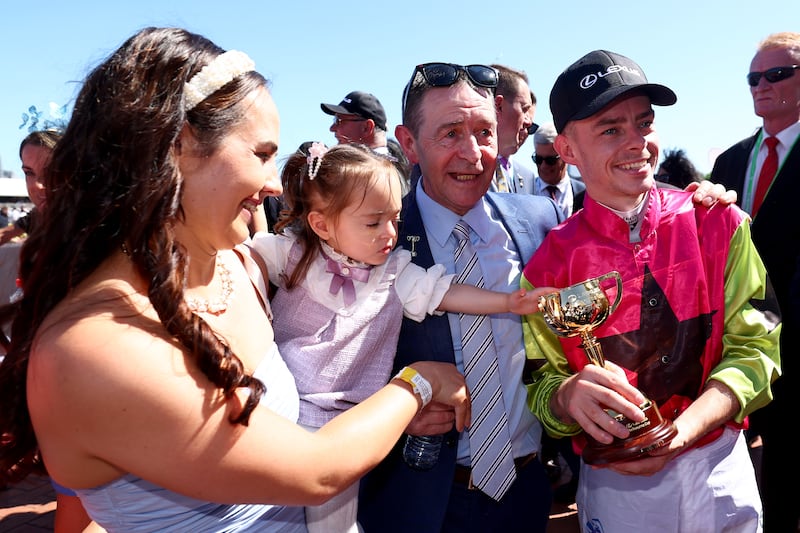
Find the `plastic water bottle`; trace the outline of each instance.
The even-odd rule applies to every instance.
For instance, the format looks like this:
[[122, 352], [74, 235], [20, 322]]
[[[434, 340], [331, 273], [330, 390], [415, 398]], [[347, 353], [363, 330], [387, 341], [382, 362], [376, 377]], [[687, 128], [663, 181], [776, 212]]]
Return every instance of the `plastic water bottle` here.
[[441, 446], [443, 439], [443, 435], [413, 436], [408, 434], [403, 450], [403, 456], [404, 460], [408, 466], [417, 470], [430, 470], [438, 461]]

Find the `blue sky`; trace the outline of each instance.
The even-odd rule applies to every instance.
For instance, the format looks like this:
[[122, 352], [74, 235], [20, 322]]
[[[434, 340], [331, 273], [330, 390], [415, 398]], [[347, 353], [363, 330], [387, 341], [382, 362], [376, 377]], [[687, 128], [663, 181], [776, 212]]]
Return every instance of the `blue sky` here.
[[[547, 97], [554, 80], [567, 65], [593, 49], [607, 49], [629, 56], [641, 65], [650, 81], [666, 84], [678, 94], [676, 106], [655, 109], [662, 149], [683, 148], [701, 171], [710, 172], [713, 154], [750, 134], [761, 123], [754, 115], [745, 76], [758, 41], [773, 31], [795, 30], [800, 17], [800, 1], [780, 0], [745, 5], [726, 1], [675, 0], [667, 2], [588, 1], [550, 2], [509, 0], [502, 2], [409, 0], [361, 2], [270, 1], [140, 0], [133, 2], [56, 1], [41, 0], [35, 3], [5, 2], [0, 20], [0, 65], [2, 96], [0, 107], [0, 167], [21, 176], [17, 148], [27, 129], [19, 129], [22, 114], [32, 105], [46, 111], [50, 102], [70, 105], [85, 74], [137, 30], [146, 26], [179, 26], [207, 36], [223, 48], [244, 50], [255, 60], [258, 70], [273, 81], [272, 91], [281, 115], [281, 155], [287, 155], [303, 141], [317, 139], [332, 145], [336, 141], [328, 129], [332, 119], [318, 108], [321, 102], [337, 103], [351, 90], [374, 92], [387, 110], [390, 134], [400, 118], [401, 92], [416, 63], [430, 61], [466, 63], [502, 63], [526, 71], [539, 101], [535, 122], [551, 120]], [[519, 153], [529, 158], [533, 146], [529, 140]]]

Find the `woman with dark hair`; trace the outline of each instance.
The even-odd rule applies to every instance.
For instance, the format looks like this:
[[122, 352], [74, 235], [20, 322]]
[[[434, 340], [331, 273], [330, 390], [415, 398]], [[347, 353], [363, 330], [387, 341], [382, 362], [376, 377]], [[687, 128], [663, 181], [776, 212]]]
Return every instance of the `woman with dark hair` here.
[[44, 171], [53, 149], [61, 136], [61, 132], [54, 129], [32, 131], [22, 140], [19, 150], [19, 154], [22, 165], [22, 170], [25, 177], [28, 196], [34, 207], [30, 212], [16, 220], [13, 224], [0, 229], [0, 245], [4, 244], [15, 238], [23, 235], [29, 231], [37, 216], [36, 210], [42, 210], [46, 199], [43, 179]]
[[[0, 230], [0, 244], [30, 231], [32, 226], [39, 217], [39, 213], [44, 209], [46, 201], [44, 178], [45, 171], [53, 150], [63, 134], [60, 129], [34, 130], [21, 141], [19, 152], [29, 197], [35, 208], [12, 225]], [[51, 480], [56, 494], [56, 510], [54, 518], [54, 533], [82, 532], [91, 525], [93, 531], [100, 531], [88, 516], [75, 492]], [[12, 267], [17, 268], [18, 263], [15, 259]]]
[[298, 399], [294, 381], [275, 347], [264, 288], [265, 275], [244, 246], [252, 213], [267, 195], [281, 194], [275, 164], [280, 119], [265, 82], [245, 53], [223, 50], [201, 36], [180, 29], [147, 28], [130, 38], [86, 78], [61, 143], [56, 146], [46, 173], [47, 209], [22, 248], [21, 262], [22, 298], [0, 311], [0, 322], [13, 318], [10, 347], [0, 371], [0, 482], [17, 480], [45, 466], [51, 478], [77, 492], [92, 519], [109, 531], [164, 530], [305, 531], [303, 504], [319, 504], [350, 485], [387, 454], [415, 413], [431, 399], [455, 406], [459, 429], [470, 419], [463, 379], [453, 365], [418, 362], [362, 403], [310, 434], [297, 425]]

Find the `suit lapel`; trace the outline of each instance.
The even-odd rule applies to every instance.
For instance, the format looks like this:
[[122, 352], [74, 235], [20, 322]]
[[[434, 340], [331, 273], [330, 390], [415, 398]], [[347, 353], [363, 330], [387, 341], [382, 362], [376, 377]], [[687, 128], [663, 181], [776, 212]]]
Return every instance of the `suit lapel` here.
[[519, 212], [518, 208], [513, 202], [513, 197], [505, 196], [501, 194], [487, 194], [485, 197], [489, 203], [493, 206], [497, 213], [498, 217], [505, 227], [511, 238], [516, 248], [519, 257], [523, 264], [532, 256], [539, 242], [534, 242], [534, 232], [529, 219], [524, 213]]
[[572, 187], [573, 193], [573, 209], [572, 213], [574, 213], [583, 207], [583, 203], [585, 194], [585, 184], [578, 180], [570, 177], [570, 182]]
[[[510, 199], [514, 194], [502, 193], [489, 193], [485, 197], [497, 212], [501, 221], [510, 235], [520, 257], [524, 261], [532, 255], [539, 243], [532, 242], [534, 233], [529, 220]], [[404, 197], [403, 211], [401, 216], [402, 224], [399, 235], [400, 245], [412, 253], [412, 261], [421, 266], [427, 268], [434, 264], [427, 237], [415, 196], [413, 191]]]
[[420, 212], [417, 204], [415, 191], [413, 189], [404, 197], [401, 218], [402, 219], [399, 235], [400, 245], [405, 249], [410, 251], [412, 255], [412, 262], [426, 268], [428, 268], [434, 264], [432, 254], [428, 242], [427, 237]]
[[[782, 216], [788, 213], [786, 199], [790, 199], [794, 202], [800, 189], [800, 139], [798, 139], [791, 148], [779, 170], [770, 189], [762, 205], [762, 209], [767, 206], [767, 211], [774, 213], [781, 213]], [[757, 220], [762, 212], [761, 209], [756, 217]]]
[[753, 136], [741, 142], [741, 148], [733, 153], [726, 172], [729, 177], [729, 181], [725, 185], [729, 188], [736, 190], [739, 195], [739, 204], [743, 200], [743, 196], [746, 179], [749, 169], [748, 163], [757, 138], [760, 134], [760, 129]]

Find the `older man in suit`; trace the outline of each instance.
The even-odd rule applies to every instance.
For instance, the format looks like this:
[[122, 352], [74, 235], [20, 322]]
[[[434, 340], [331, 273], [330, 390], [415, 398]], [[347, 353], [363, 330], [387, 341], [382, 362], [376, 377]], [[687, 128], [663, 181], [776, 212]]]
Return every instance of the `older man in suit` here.
[[796, 531], [800, 512], [795, 492], [784, 488], [794, 485], [800, 475], [800, 460], [796, 452], [795, 423], [800, 387], [800, 369], [794, 361], [800, 348], [800, 218], [791, 215], [800, 194], [800, 75], [800, 33], [784, 32], [770, 35], [760, 43], [752, 60], [747, 78], [753, 100], [755, 114], [763, 119], [763, 125], [756, 133], [731, 147], [717, 158], [710, 178], [737, 191], [741, 200], [741, 206], [752, 215], [752, 238], [765, 264], [777, 297], [785, 325], [780, 339], [783, 358], [783, 376], [773, 385], [774, 399], [772, 403], [752, 416], [752, 433], [761, 435], [763, 444], [762, 485], [765, 531]]
[[[499, 438], [507, 460], [497, 469], [508, 468], [499, 484], [476, 475], [479, 443], [470, 440], [470, 430], [459, 434], [452, 429], [452, 412], [434, 407], [422, 411], [406, 431], [414, 435], [445, 435], [437, 465], [426, 471], [413, 470], [402, 461], [403, 438], [389, 457], [362, 481], [359, 519], [366, 532], [426, 532], [545, 531], [551, 499], [548, 479], [538, 458], [542, 426], [525, 408], [526, 390], [521, 380], [525, 358], [520, 317], [507, 314], [488, 316], [491, 334], [482, 350], [463, 340], [459, 315], [450, 313], [417, 323], [404, 319], [395, 364], [399, 368], [422, 358], [456, 363], [461, 368], [489, 360], [497, 367], [496, 410], [479, 407], [475, 389], [468, 382], [473, 402], [473, 421], [490, 416], [489, 425], [504, 428]], [[404, 94], [403, 124], [394, 131], [411, 163], [419, 164], [421, 175], [414, 190], [405, 197], [399, 242], [412, 253], [414, 263], [427, 267], [440, 262], [452, 273], [456, 273], [457, 225], [464, 224], [487, 289], [511, 291], [517, 288], [521, 268], [551, 228], [564, 219], [553, 203], [534, 195], [487, 193], [494, 177], [498, 148], [496, 135], [497, 119], [494, 96], [498, 71], [486, 65], [461, 66], [442, 62], [417, 66]], [[492, 449], [482, 455], [492, 458], [501, 456]]]

